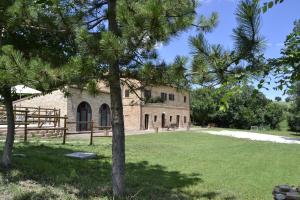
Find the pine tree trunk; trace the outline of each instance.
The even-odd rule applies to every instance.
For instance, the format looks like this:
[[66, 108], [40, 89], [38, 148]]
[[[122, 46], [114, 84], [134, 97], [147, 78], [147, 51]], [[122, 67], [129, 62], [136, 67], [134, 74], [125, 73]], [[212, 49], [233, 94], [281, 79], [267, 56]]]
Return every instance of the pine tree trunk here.
[[[112, 121], [112, 130], [113, 134], [112, 139], [112, 177], [113, 195], [118, 198], [124, 195], [125, 186], [124, 182], [125, 166], [125, 143], [124, 120], [123, 113], [122, 96], [120, 82], [120, 75], [119, 62], [115, 61], [109, 65], [109, 80], [111, 101]], [[109, 31], [116, 35], [120, 35], [119, 34], [116, 17], [116, 0], [108, 0], [108, 13]]]
[[7, 123], [7, 133], [5, 145], [3, 150], [2, 161], [2, 165], [5, 169], [9, 169], [11, 165], [12, 161], [12, 153], [14, 141], [15, 133], [15, 124], [14, 117], [13, 104], [10, 87], [7, 87], [3, 95], [6, 109]]

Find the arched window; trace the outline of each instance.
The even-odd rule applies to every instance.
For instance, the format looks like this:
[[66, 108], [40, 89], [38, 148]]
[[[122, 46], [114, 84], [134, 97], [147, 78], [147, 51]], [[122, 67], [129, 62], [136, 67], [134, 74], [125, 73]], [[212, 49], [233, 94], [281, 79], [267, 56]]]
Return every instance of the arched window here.
[[102, 126], [111, 126], [111, 116], [110, 107], [106, 104], [102, 104], [99, 110], [99, 125]]
[[82, 102], [78, 105], [77, 112], [77, 126], [76, 130], [79, 131], [86, 131], [91, 129], [92, 113], [91, 106], [86, 102]]

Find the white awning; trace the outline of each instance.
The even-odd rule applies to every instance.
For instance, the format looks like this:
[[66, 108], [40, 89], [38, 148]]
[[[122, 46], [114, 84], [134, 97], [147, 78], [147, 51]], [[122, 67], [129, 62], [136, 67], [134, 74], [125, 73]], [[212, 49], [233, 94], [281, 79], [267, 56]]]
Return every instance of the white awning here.
[[12, 86], [12, 91], [18, 94], [40, 94], [41, 92], [35, 89], [28, 87], [24, 85], [17, 85], [13, 87]]

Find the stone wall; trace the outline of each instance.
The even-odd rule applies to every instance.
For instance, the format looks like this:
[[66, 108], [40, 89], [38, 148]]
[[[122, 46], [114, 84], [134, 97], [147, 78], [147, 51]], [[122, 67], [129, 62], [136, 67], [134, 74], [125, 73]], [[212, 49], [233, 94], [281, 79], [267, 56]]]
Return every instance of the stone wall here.
[[[149, 104], [151, 105], [143, 106], [142, 109], [142, 126], [144, 130], [145, 128], [145, 114], [149, 115], [149, 125], [148, 129], [158, 128], [162, 128], [162, 116], [164, 113], [165, 119], [165, 126], [169, 126], [172, 124], [176, 124], [177, 116], [179, 116], [179, 128], [186, 128], [188, 125], [190, 121], [190, 110], [183, 107], [172, 107], [160, 104], [154, 105], [156, 104]], [[184, 118], [186, 118], [185, 122], [184, 123]], [[156, 122], [155, 120], [156, 117]]]
[[[28, 107], [37, 107], [53, 109], [60, 109], [60, 112], [61, 116], [67, 115], [67, 98], [64, 97], [64, 93], [59, 90], [56, 90], [51, 93], [44, 95], [35, 96], [21, 99], [13, 102], [15, 103], [12, 103], [17, 106]], [[61, 119], [60, 123], [62, 126], [63, 122], [63, 119]]]
[[[190, 121], [190, 108], [189, 93], [188, 91], [178, 90], [174, 87], [166, 86], [160, 86], [146, 87], [147, 90], [151, 90], [151, 98], [160, 97], [162, 92], [167, 93], [167, 100], [163, 103], [145, 103], [141, 101], [139, 97], [144, 97], [143, 91], [139, 90], [129, 93], [129, 96], [125, 96], [125, 91], [130, 89], [125, 83], [121, 85], [123, 108], [124, 120], [125, 126], [125, 130], [141, 130], [145, 129], [145, 114], [149, 115], [149, 124], [148, 129], [152, 129], [156, 127], [161, 128], [161, 117], [163, 113], [165, 113], [166, 125], [170, 125], [172, 123], [176, 123], [176, 116], [179, 115], [180, 117], [180, 121], [179, 126], [183, 128], [187, 127]], [[97, 85], [101, 90], [108, 91], [110, 90], [105, 83], [101, 82]], [[137, 87], [139, 86], [139, 82], [135, 80], [128, 81], [133, 85]], [[169, 100], [169, 94], [174, 94], [174, 101]], [[154, 116], [158, 116], [156, 122], [154, 122]], [[186, 117], [186, 121], [184, 124], [184, 117]], [[172, 116], [172, 121], [170, 121], [170, 116]]]
[[[71, 95], [67, 99], [67, 111], [68, 121], [75, 122], [76, 122], [77, 110], [78, 105], [82, 102], [86, 102], [91, 106], [92, 114], [92, 118], [96, 125], [98, 126], [100, 121], [100, 117], [99, 110], [102, 104], [106, 104], [110, 107], [111, 106], [109, 93], [105, 93], [103, 92], [98, 95], [94, 96], [90, 94], [86, 91], [73, 88], [70, 88], [69, 91]], [[76, 124], [71, 124], [69, 125], [68, 126], [70, 131], [76, 131]]]
[[[161, 128], [162, 120], [162, 114], [165, 114], [165, 126], [176, 123], [177, 114], [180, 118], [179, 123], [179, 128], [184, 128], [188, 126], [190, 122], [190, 112], [189, 93], [186, 91], [179, 91], [173, 87], [162, 86], [150, 87], [146, 89], [151, 90], [151, 97], [160, 97], [161, 93], [162, 92], [166, 93], [168, 98], [164, 103], [143, 103], [135, 93], [130, 93], [129, 97], [125, 97], [125, 90], [129, 90], [127, 86], [122, 86], [123, 105], [125, 129], [128, 130], [138, 130], [145, 129], [145, 115], [149, 115], [149, 124], [148, 129], [152, 129], [156, 127]], [[61, 116], [67, 115], [69, 121], [76, 122], [77, 112], [78, 105], [82, 102], [86, 102], [91, 106], [92, 114], [92, 118], [98, 126], [100, 119], [99, 110], [102, 104], [106, 104], [111, 106], [109, 89], [105, 90], [104, 91], [105, 85], [102, 85], [102, 92], [98, 95], [95, 96], [91, 95], [86, 91], [73, 88], [68, 88], [71, 95], [65, 98], [63, 93], [58, 90], [46, 95], [36, 97], [29, 99], [25, 99], [21, 101], [16, 101], [15, 104], [24, 106], [50, 108], [61, 109]], [[76, 131], [76, 124], [69, 124], [68, 126], [70, 131]], [[174, 101], [169, 100], [169, 94], [174, 94]], [[141, 97], [143, 97], [143, 91], [137, 91], [137, 94]], [[156, 122], [154, 119], [156, 115]], [[60, 124], [63, 124], [62, 120]], [[171, 122], [170, 117], [172, 117]], [[185, 123], [184, 118], [186, 118]]]
[[51, 93], [44, 95], [35, 96], [18, 100], [13, 102], [13, 104], [17, 106], [28, 107], [37, 107], [53, 109], [60, 109], [62, 115], [66, 115], [67, 113], [67, 106], [66, 108], [67, 102], [67, 98], [65, 98], [63, 92], [60, 91], [60, 90], [56, 90]]

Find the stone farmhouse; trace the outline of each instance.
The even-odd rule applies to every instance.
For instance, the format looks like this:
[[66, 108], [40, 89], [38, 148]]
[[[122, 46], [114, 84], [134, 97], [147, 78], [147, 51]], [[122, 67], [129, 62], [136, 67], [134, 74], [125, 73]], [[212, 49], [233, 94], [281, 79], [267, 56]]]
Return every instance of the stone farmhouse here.
[[[125, 130], [145, 130], [159, 128], [157, 129], [171, 128], [187, 128], [190, 123], [190, 106], [189, 91], [178, 91], [175, 87], [167, 86], [159, 86], [149, 87], [132, 92], [127, 85], [122, 85], [123, 103], [124, 112]], [[109, 89], [103, 84], [99, 84], [99, 94], [95, 95], [96, 96], [89, 94], [86, 90], [82, 90], [69, 86], [68, 91], [71, 95], [66, 96], [62, 91], [56, 90], [49, 94], [25, 98], [13, 102], [17, 106], [34, 107], [51, 108], [60, 109], [60, 113], [67, 116], [69, 122], [75, 122], [68, 125], [69, 131], [86, 131], [90, 130], [91, 121], [102, 127], [107, 127], [111, 126], [110, 96]]]

